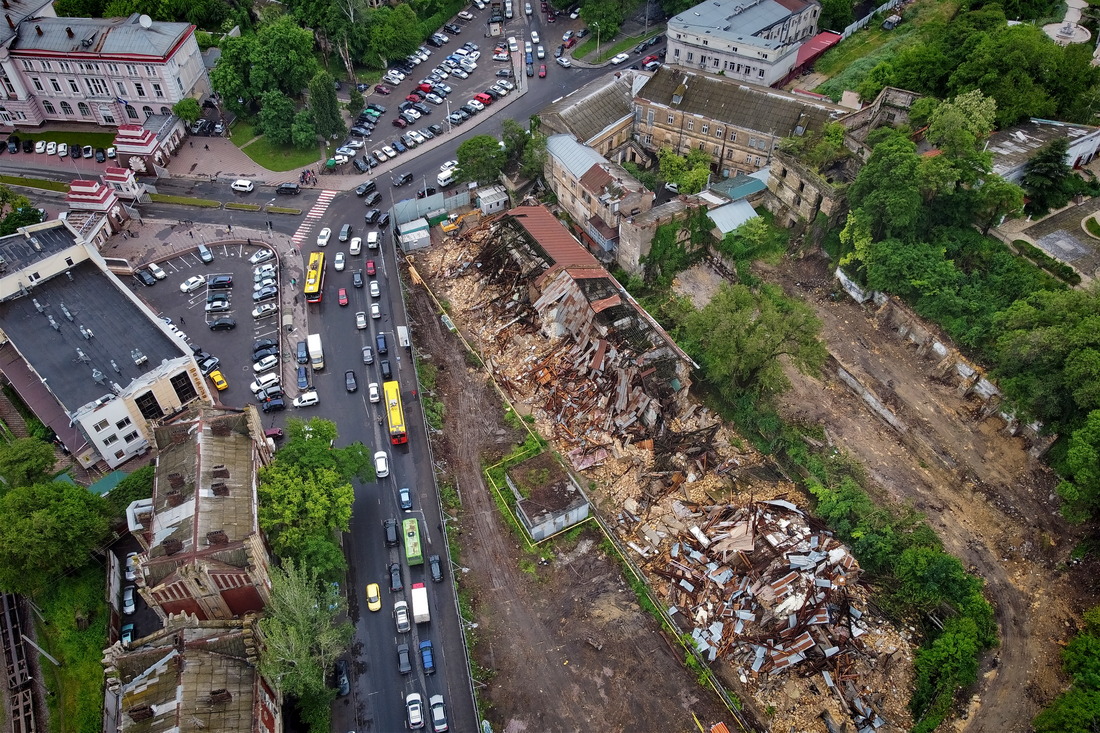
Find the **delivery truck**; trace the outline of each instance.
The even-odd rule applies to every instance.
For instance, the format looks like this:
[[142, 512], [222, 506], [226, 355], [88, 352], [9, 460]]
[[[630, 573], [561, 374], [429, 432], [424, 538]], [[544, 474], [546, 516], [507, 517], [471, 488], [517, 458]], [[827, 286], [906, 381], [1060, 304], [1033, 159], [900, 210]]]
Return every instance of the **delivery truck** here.
[[324, 357], [320, 334], [309, 334], [307, 338], [307, 345], [311, 363], [313, 370], [322, 370], [324, 367]]
[[429, 623], [430, 617], [426, 587], [424, 583], [414, 583], [411, 588], [412, 611], [414, 622], [418, 624], [423, 623]]

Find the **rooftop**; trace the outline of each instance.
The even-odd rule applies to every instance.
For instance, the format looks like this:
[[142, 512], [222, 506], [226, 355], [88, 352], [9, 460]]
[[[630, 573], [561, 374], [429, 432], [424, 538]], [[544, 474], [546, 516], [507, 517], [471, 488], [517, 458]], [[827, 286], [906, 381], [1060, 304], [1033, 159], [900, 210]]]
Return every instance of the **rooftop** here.
[[629, 70], [619, 75], [604, 76], [555, 101], [540, 111], [541, 126], [544, 131], [551, 133], [572, 133], [579, 141], [589, 142], [615, 123], [632, 114], [634, 87], [645, 81]]
[[6, 47], [9, 41], [16, 36], [18, 24], [28, 18], [40, 15], [45, 9], [52, 7], [52, 0], [6, 0], [4, 7], [4, 14], [12, 23], [0, 23], [0, 47]]
[[678, 30], [708, 36], [730, 42], [750, 42], [755, 46], [765, 48], [781, 48], [789, 42], [761, 38], [756, 35], [784, 22], [788, 18], [801, 12], [814, 3], [803, 0], [708, 0], [668, 19], [668, 29], [671, 34]]
[[77, 244], [77, 237], [61, 222], [48, 222], [53, 225], [29, 230], [30, 237], [17, 232], [0, 238], [0, 277], [8, 275], [7, 273], [25, 269], [51, 256], [67, 250]]
[[551, 135], [547, 140], [547, 153], [560, 161], [562, 166], [568, 171], [573, 178], [580, 179], [594, 166], [607, 163], [606, 159], [595, 150], [577, 141], [572, 135], [566, 134]]
[[[139, 307], [114, 276], [101, 270], [90, 261], [85, 261], [56, 276], [37, 282], [28, 294], [0, 304], [0, 329], [70, 413], [112, 391], [112, 382], [124, 387], [163, 362], [189, 355], [184, 342], [172, 339], [150, 315]], [[145, 360], [141, 366], [135, 363], [135, 349]], [[9, 236], [0, 247], [5, 257], [10, 250], [5, 247]]]
[[735, 230], [746, 222], [758, 216], [750, 204], [743, 200], [732, 202], [709, 211], [708, 216], [723, 236]]
[[606, 275], [606, 272], [594, 256], [575, 239], [555, 216], [542, 206], [521, 206], [511, 209], [508, 213], [530, 236], [546, 254], [551, 261], [551, 270], [555, 267], [566, 268], [595, 268]]
[[124, 61], [128, 59], [138, 64], [164, 60], [195, 28], [188, 23], [154, 21], [146, 28], [140, 22], [140, 15], [135, 13], [125, 18], [39, 18], [18, 24], [13, 51], [41, 55], [56, 55], [75, 60], [91, 57], [112, 57]]
[[1057, 138], [1068, 138], [1071, 148], [1080, 138], [1100, 132], [1100, 127], [1097, 127], [1032, 118], [1028, 121], [1004, 130], [994, 132], [990, 137], [986, 149], [994, 155], [993, 172], [1003, 176], [1024, 164], [1041, 148]]
[[520, 501], [526, 516], [537, 522], [542, 516], [562, 511], [585, 499], [573, 479], [551, 453], [543, 452], [509, 468], [506, 473], [508, 480], [523, 497]]
[[712, 74], [688, 71], [662, 65], [638, 93], [639, 98], [690, 114], [694, 114], [745, 129], [783, 137], [799, 135], [807, 129], [820, 130], [826, 123], [851, 111], [841, 106], [800, 95], [754, 85]]

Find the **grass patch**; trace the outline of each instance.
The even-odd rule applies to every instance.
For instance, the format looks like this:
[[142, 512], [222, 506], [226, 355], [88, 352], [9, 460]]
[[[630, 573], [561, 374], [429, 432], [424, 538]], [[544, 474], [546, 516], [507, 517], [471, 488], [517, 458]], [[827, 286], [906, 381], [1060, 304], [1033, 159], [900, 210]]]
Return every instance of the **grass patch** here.
[[1095, 217], [1086, 218], [1085, 225], [1088, 233], [1095, 237], [1100, 238], [1100, 224], [1096, 221]]
[[[1012, 245], [1022, 255], [1044, 270], [1071, 285], [1078, 285], [1081, 281], [1081, 276], [1073, 267], [1052, 257], [1044, 251], [1023, 240], [1015, 240]], [[1100, 226], [1093, 217], [1086, 221], [1086, 226], [1094, 236], [1100, 237]]]
[[[593, 60], [589, 60], [590, 63], [601, 63], [620, 53], [632, 48], [640, 42], [661, 34], [665, 31], [659, 27], [647, 33], [625, 38], [608, 47], [605, 42], [600, 44], [601, 48], [600, 54]], [[582, 59], [596, 49], [595, 35], [591, 35], [584, 42], [579, 45], [573, 54], [574, 58]]]
[[152, 202], [165, 203], [206, 208], [220, 208], [223, 204], [218, 201], [154, 193], [149, 195]]
[[317, 148], [312, 147], [306, 150], [275, 146], [270, 143], [267, 138], [263, 136], [240, 149], [255, 162], [270, 171], [277, 172], [291, 170], [312, 164], [322, 164]]
[[48, 693], [46, 700], [50, 711], [50, 730], [56, 733], [89, 733], [101, 730], [103, 668], [101, 662], [103, 649], [107, 644], [108, 607], [103, 599], [104, 574], [101, 566], [93, 565], [74, 575], [53, 583], [35, 599], [43, 613], [46, 623], [37, 623], [38, 639], [45, 649], [62, 664], [59, 668], [44, 658], [39, 659]]
[[224, 205], [225, 209], [255, 212], [261, 210], [262, 206], [254, 204], [236, 203], [229, 202]]
[[303, 210], [290, 208], [273, 206], [269, 206], [266, 210], [269, 213], [297, 215], [301, 214]]
[[0, 182], [8, 185], [42, 189], [60, 192], [69, 192], [69, 184], [62, 182], [8, 175], [0, 175]]
[[238, 118], [232, 128], [230, 135], [230, 140], [240, 148], [257, 136], [256, 127], [251, 123]]
[[17, 130], [13, 133], [21, 140], [31, 140], [36, 142], [42, 140], [49, 142], [66, 143], [70, 145], [78, 141], [81, 146], [90, 145], [95, 148], [106, 148], [114, 146], [115, 133], [97, 132], [79, 132], [56, 130], [46, 130], [39, 132], [26, 132]]

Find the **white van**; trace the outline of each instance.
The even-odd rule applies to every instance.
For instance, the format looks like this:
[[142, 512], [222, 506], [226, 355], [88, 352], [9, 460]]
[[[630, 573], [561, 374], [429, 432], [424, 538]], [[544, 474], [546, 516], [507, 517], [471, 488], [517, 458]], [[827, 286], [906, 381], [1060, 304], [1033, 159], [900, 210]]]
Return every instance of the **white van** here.
[[297, 408], [312, 406], [319, 404], [319, 397], [316, 391], [311, 390], [304, 392], [298, 397], [293, 400], [293, 405]]
[[254, 189], [254, 184], [251, 180], [245, 179], [237, 179], [231, 185], [231, 189], [238, 192], [252, 192]]
[[442, 172], [437, 175], [437, 184], [441, 187], [446, 187], [455, 182], [455, 168], [447, 171]]
[[147, 266], [149, 270], [157, 280], [164, 280], [167, 276], [164, 270], [155, 263], [149, 263]]
[[509, 37], [508, 40], [509, 50], [512, 52], [517, 52], [519, 49], [517, 41], [515, 37]]
[[378, 249], [380, 236], [378, 231], [373, 231], [367, 233], [367, 245], [369, 249], [373, 250]]

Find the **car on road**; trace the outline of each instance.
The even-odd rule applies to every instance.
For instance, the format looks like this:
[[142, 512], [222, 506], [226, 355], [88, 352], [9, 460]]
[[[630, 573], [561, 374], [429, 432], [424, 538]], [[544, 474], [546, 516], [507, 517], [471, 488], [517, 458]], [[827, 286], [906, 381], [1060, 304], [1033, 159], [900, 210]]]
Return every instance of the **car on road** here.
[[305, 390], [309, 388], [309, 368], [306, 366], [298, 366], [296, 372], [297, 385], [300, 390]]
[[180, 291], [183, 293], [191, 293], [205, 285], [206, 281], [204, 277], [196, 275], [190, 277], [180, 285]]
[[409, 511], [413, 508], [413, 503], [411, 491], [408, 487], [403, 487], [399, 489], [398, 495], [400, 508], [404, 511]]
[[412, 692], [406, 698], [407, 727], [411, 729], [418, 729], [424, 727], [424, 721], [422, 697], [418, 692]]
[[366, 588], [366, 596], [368, 609], [373, 612], [380, 611], [382, 606], [380, 594], [380, 586], [376, 583], [371, 583]]
[[336, 253], [334, 260], [334, 267], [335, 271], [339, 272], [344, 270], [345, 268], [346, 261], [344, 252], [341, 251]]
[[391, 563], [388, 567], [390, 578], [390, 587], [391, 591], [396, 592], [403, 590], [403, 583], [401, 571], [401, 567], [399, 563]]
[[439, 555], [431, 555], [429, 558], [429, 565], [431, 577], [434, 582], [440, 582], [443, 580], [441, 559]]
[[353, 287], [358, 288], [362, 288], [364, 284], [364, 280], [361, 271], [357, 270], [353, 272], [352, 281]]
[[367, 321], [366, 312], [360, 311], [355, 313], [356, 327], [359, 330], [363, 330], [367, 328]]
[[253, 364], [254, 373], [258, 374], [273, 369], [278, 366], [279, 360], [277, 356], [269, 355], [261, 359]]
[[367, 259], [365, 265], [365, 269], [367, 276], [372, 277], [376, 275], [376, 268], [375, 263], [373, 259]]
[[135, 598], [136, 594], [136, 586], [132, 585], [129, 585], [124, 588], [122, 598], [122, 612], [127, 615], [133, 614], [136, 610], [136, 602]]
[[538, 74], [539, 78], [545, 78], [547, 74], [547, 68], [545, 64], [541, 64], [539, 68]]
[[371, 319], [380, 319], [381, 315], [380, 306], [378, 303], [371, 303], [370, 308]]
[[388, 95], [392, 93], [392, 88], [382, 84], [378, 84], [374, 86], [374, 90], [380, 94], [384, 95]]
[[377, 382], [373, 382], [368, 385], [368, 389], [369, 401], [372, 403], [378, 403], [380, 400], [379, 386]]
[[254, 319], [258, 319], [273, 315], [278, 311], [278, 305], [274, 303], [266, 303], [260, 305], [253, 309], [252, 316]]
[[249, 259], [249, 263], [253, 265], [257, 265], [275, 257], [275, 253], [271, 250], [266, 248], [262, 248], [252, 255]]
[[133, 641], [135, 634], [135, 625], [132, 623], [121, 626], [120, 639], [123, 644], [129, 644]]
[[231, 190], [238, 192], [252, 192], [254, 189], [254, 184], [251, 180], [245, 179], [237, 179], [231, 185]]
[[562, 42], [569, 41], [575, 34], [573, 30], [568, 30], [563, 34], [562, 38]]
[[419, 648], [422, 664], [425, 674], [434, 674], [435, 670], [434, 657], [432, 644], [430, 640], [420, 641]]
[[388, 360], [381, 360], [379, 365], [379, 369], [382, 377], [387, 380], [392, 379], [392, 369]]
[[379, 284], [377, 280], [371, 280], [369, 291], [372, 298], [380, 298], [380, 288]]
[[345, 373], [345, 388], [348, 393], [353, 393], [357, 391], [357, 381], [355, 372], [352, 370], [347, 370]]
[[338, 291], [338, 304], [343, 307], [343, 306], [347, 306], [349, 302], [347, 294], [346, 288], [340, 288]]
[[381, 212], [378, 208], [367, 210], [364, 216], [364, 219], [367, 224], [372, 224], [376, 222], [381, 214]]
[[386, 451], [377, 451], [373, 457], [375, 470], [378, 478], [383, 478], [389, 476], [388, 457]]
[[429, 698], [430, 714], [433, 733], [446, 733], [449, 729], [443, 695], [438, 694]]
[[399, 601], [394, 604], [394, 616], [397, 632], [404, 633], [410, 631], [411, 627], [408, 609], [408, 605], [406, 601]]
[[611, 61], [612, 64], [619, 65], [626, 62], [629, 58], [629, 54], [625, 53], [620, 53], [612, 58]]
[[235, 329], [236, 323], [234, 319], [230, 318], [220, 318], [210, 323], [208, 328], [212, 331], [227, 331]]
[[257, 291], [265, 287], [277, 287], [277, 282], [274, 276], [264, 276], [256, 275], [253, 290]]
[[531, 37], [531, 41], [533, 44], [537, 44], [540, 42], [540, 38], [538, 32], [533, 29], [530, 33]]
[[331, 238], [332, 233], [331, 228], [326, 227], [321, 229], [316, 240], [316, 245], [322, 247], [327, 246]]
[[556, 59], [557, 64], [564, 68], [571, 68], [571, 60], [565, 57], [561, 57]]
[[337, 660], [335, 667], [335, 680], [339, 696], [347, 696], [350, 692], [350, 684], [348, 674], [348, 665], [346, 660]]

